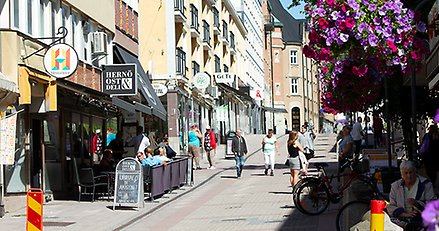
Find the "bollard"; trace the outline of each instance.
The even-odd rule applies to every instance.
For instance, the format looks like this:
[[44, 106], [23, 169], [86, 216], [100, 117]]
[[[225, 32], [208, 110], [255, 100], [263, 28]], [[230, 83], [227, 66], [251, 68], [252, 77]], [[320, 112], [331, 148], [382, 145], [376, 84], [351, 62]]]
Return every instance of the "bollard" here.
[[39, 231], [43, 230], [43, 192], [40, 188], [30, 188], [27, 192], [27, 203], [26, 230], [29, 231]]
[[371, 208], [370, 227], [370, 231], [384, 231], [384, 214], [383, 210], [386, 206], [386, 204], [384, 200], [371, 200], [371, 205], [370, 203]]

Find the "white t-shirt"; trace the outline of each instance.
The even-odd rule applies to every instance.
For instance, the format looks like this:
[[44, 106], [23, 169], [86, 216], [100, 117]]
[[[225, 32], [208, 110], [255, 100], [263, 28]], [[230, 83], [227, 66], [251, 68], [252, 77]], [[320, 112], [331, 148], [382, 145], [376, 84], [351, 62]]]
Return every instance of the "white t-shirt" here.
[[353, 128], [351, 132], [351, 137], [352, 135], [353, 140], [357, 141], [362, 139], [361, 130], [362, 132], [362, 127], [361, 123], [357, 122], [353, 125]]
[[269, 139], [266, 135], [264, 138], [265, 145], [264, 143], [264, 148], [263, 152], [266, 153], [274, 153], [275, 151], [275, 145], [277, 141], [276, 137], [274, 136], [273, 136], [270, 138]]

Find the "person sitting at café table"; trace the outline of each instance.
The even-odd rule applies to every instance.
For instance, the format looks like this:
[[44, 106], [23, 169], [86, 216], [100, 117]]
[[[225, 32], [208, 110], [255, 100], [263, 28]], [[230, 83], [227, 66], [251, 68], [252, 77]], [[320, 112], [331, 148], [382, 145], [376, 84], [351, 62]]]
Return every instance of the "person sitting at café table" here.
[[432, 183], [427, 179], [418, 175], [414, 162], [410, 161], [403, 161], [400, 166], [401, 179], [398, 180], [391, 184], [391, 189], [389, 197], [390, 202], [387, 206], [387, 210], [390, 215], [393, 222], [407, 230], [417, 230], [417, 228], [422, 227], [422, 222], [421, 213], [426, 202], [435, 199]]
[[152, 156], [152, 149], [148, 148], [146, 148], [145, 151], [146, 154], [139, 152], [137, 153], [137, 157], [142, 166], [149, 166], [149, 167], [153, 166], [157, 166], [167, 162], [163, 162], [158, 156]]
[[167, 151], [165, 147], [159, 146], [161, 147], [156, 148], [158, 149], [158, 154], [159, 152], [158, 158], [159, 158], [163, 161], [167, 162], [171, 160], [168, 158], [166, 152], [167, 154]]
[[108, 171], [114, 171], [115, 163], [114, 159], [113, 158], [113, 154], [111, 149], [105, 149], [103, 152], [103, 157], [98, 166], [97, 165], [97, 169], [99, 172]]

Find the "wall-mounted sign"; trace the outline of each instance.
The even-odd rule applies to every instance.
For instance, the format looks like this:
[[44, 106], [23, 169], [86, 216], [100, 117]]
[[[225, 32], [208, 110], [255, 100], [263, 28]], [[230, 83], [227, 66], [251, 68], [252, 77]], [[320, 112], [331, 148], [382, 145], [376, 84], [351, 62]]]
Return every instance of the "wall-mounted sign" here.
[[196, 88], [201, 89], [206, 89], [210, 84], [210, 76], [203, 72], [199, 72], [201, 73], [197, 73], [193, 78], [193, 83]]
[[46, 72], [51, 76], [55, 78], [66, 78], [72, 75], [76, 71], [78, 64], [78, 56], [74, 48], [66, 44], [56, 44], [49, 48], [46, 52], [44, 56], [44, 60], [43, 61]]
[[151, 84], [154, 89], [157, 96], [159, 97], [163, 96], [167, 94], [168, 88], [167, 89], [166, 85], [158, 83], [153, 83], [155, 84]]
[[261, 88], [258, 88], [254, 89], [251, 93], [251, 97], [258, 101], [260, 101], [264, 99], [264, 90]]
[[102, 91], [107, 94], [114, 96], [122, 96], [137, 95], [137, 71], [136, 64], [115, 64], [111, 65], [104, 65], [102, 73]]
[[231, 73], [214, 73], [214, 75], [216, 83], [233, 83], [235, 81], [236, 75], [237, 74]]

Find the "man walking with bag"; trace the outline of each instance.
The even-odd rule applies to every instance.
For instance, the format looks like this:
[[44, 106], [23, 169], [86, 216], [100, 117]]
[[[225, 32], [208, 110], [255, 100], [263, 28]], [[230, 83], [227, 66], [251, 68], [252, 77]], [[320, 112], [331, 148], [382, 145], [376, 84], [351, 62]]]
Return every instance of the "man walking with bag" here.
[[232, 145], [232, 152], [234, 152], [236, 165], [237, 175], [238, 180], [241, 176], [245, 161], [245, 157], [244, 157], [247, 153], [247, 147], [245, 139], [241, 136], [241, 130], [238, 129], [236, 132], [236, 136], [234, 138], [233, 136]]

